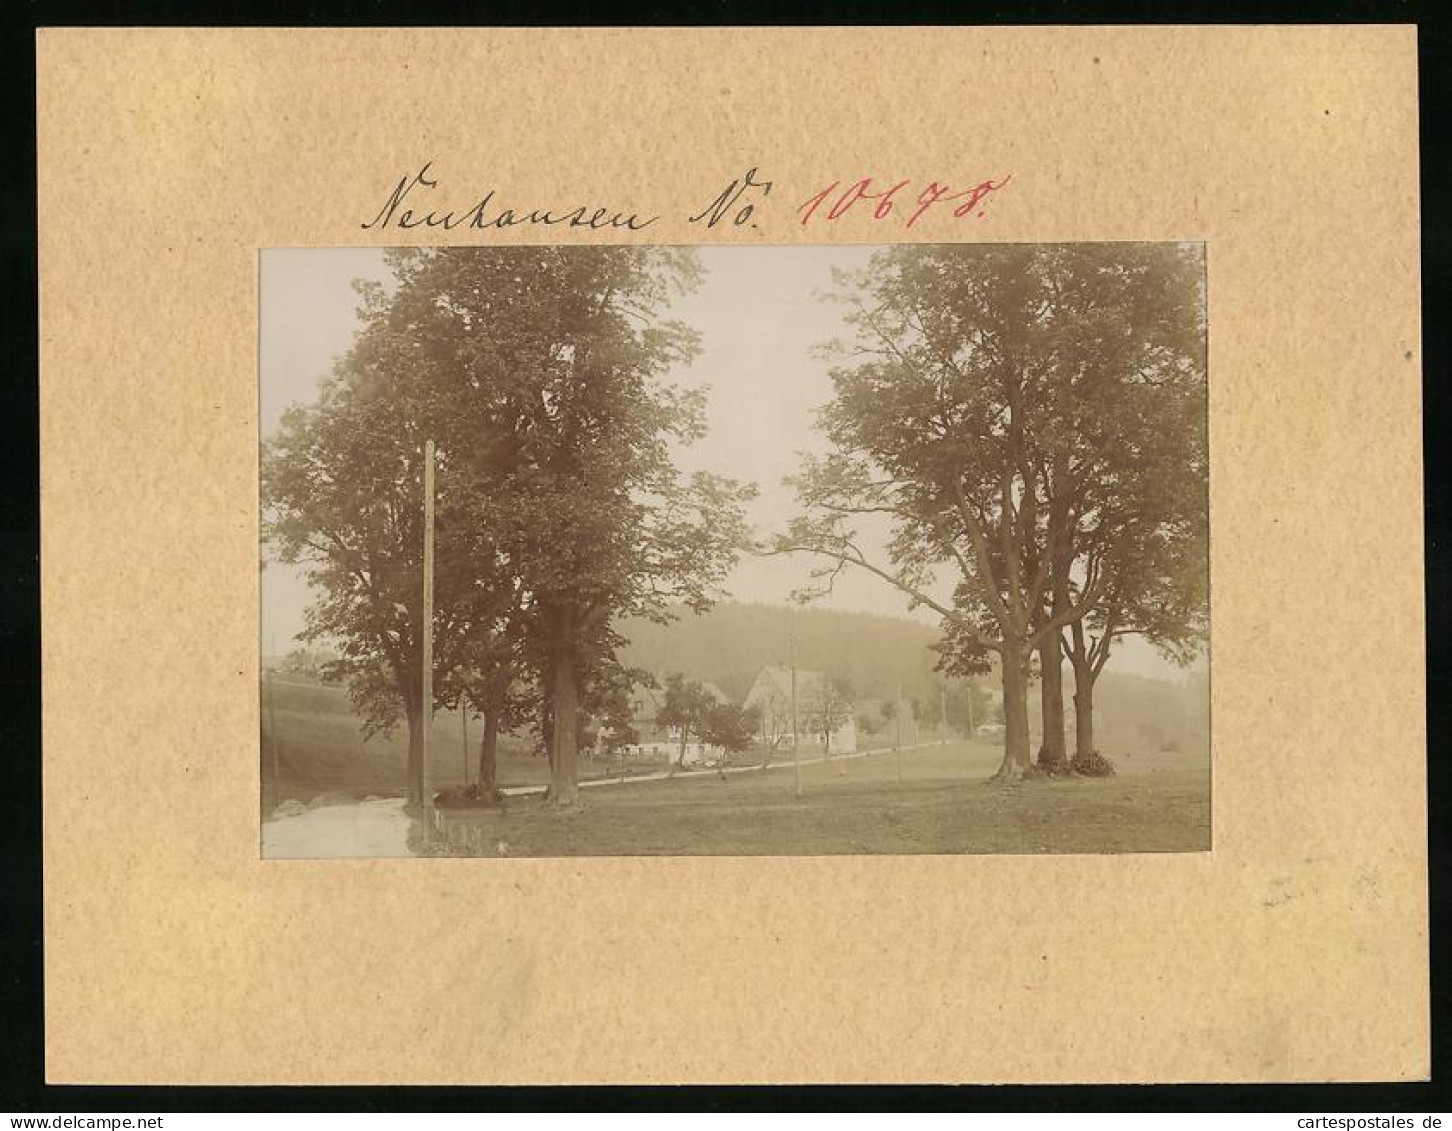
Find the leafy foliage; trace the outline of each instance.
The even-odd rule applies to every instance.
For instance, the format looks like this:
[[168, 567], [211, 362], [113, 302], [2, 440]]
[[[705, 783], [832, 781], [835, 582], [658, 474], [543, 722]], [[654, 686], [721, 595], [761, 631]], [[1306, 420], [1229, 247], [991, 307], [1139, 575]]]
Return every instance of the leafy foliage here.
[[830, 746], [831, 737], [853, 717], [851, 711], [853, 700], [852, 689], [848, 681], [824, 677], [811, 682], [804, 706], [803, 721]]
[[[828, 588], [841, 568], [862, 568], [900, 589], [912, 607], [927, 606], [943, 618], [945, 670], [970, 675], [998, 654], [1008, 730], [1004, 768], [1020, 773], [1028, 763], [1026, 694], [1029, 654], [1094, 613], [1105, 645], [1123, 631], [1145, 632], [1171, 650], [1190, 647], [1197, 633], [1196, 526], [1205, 513], [1203, 322], [1198, 258], [1173, 245], [900, 245], [878, 253], [865, 273], [841, 277], [857, 336], [833, 374], [835, 397], [821, 412], [820, 425], [833, 450], [806, 458], [795, 482], [804, 513], [773, 544], [776, 552], [809, 551], [825, 559], [817, 581]], [[868, 557], [858, 531], [864, 522], [884, 520], [892, 527], [885, 558]], [[943, 569], [955, 577], [952, 599], [936, 596]]]
[[703, 742], [734, 753], [746, 750], [751, 744], [761, 724], [761, 713], [758, 707], [743, 708], [735, 704], [713, 702], [706, 712], [702, 721], [700, 735]]
[[548, 738], [563, 733], [567, 751], [550, 742], [560, 800], [572, 798], [575, 727], [583, 713], [618, 714], [621, 671], [612, 620], [625, 614], [666, 620], [677, 605], [700, 611], [714, 600], [745, 534], [742, 506], [753, 490], [717, 475], [682, 476], [672, 460], [673, 449], [702, 435], [704, 393], [671, 385], [669, 369], [695, 355], [696, 334], [662, 314], [667, 297], [693, 285], [699, 271], [689, 250], [640, 247], [410, 248], [388, 252], [392, 286], [361, 286], [363, 329], [315, 405], [291, 409], [264, 456], [265, 533], [285, 561], [310, 563], [318, 597], [309, 613], [309, 636], [338, 648], [336, 665], [373, 729], [387, 729], [404, 713], [412, 731], [431, 704], [421, 703], [421, 450], [426, 438], [437, 446], [436, 704], [467, 702], [507, 725], [531, 718]]

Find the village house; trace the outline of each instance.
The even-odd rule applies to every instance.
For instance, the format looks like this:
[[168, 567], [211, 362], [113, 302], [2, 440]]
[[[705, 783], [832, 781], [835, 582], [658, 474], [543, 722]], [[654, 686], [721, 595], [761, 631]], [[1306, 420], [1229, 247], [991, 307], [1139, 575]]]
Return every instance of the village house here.
[[[686, 766], [719, 761], [724, 753], [720, 748], [697, 741], [688, 741], [682, 757], [680, 727], [661, 725], [658, 717], [665, 704], [667, 675], [658, 672], [655, 687], [645, 683], [635, 683], [630, 690], [632, 726], [637, 736], [636, 742], [622, 747], [621, 752], [627, 759], [683, 761]], [[717, 702], [726, 703], [731, 699], [710, 681], [697, 681]]]
[[[827, 747], [830, 752], [851, 753], [857, 751], [857, 732], [852, 705], [824, 673], [797, 668], [795, 675], [797, 743], [801, 747]], [[768, 665], [761, 670], [746, 697], [744, 707], [760, 709], [760, 741], [769, 748], [789, 750], [793, 745], [792, 669], [783, 665]]]

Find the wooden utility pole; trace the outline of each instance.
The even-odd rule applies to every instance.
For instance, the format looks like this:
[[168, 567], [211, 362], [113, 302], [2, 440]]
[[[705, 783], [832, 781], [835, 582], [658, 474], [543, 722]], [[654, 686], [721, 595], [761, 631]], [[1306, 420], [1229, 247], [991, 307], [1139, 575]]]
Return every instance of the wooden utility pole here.
[[422, 649], [422, 737], [421, 750], [422, 772], [422, 804], [426, 810], [433, 808], [434, 800], [433, 774], [430, 759], [430, 734], [433, 709], [433, 609], [434, 587], [434, 441], [427, 440], [424, 449], [424, 515]]
[[791, 713], [792, 739], [792, 748], [795, 782], [795, 795], [800, 798], [802, 794], [799, 754], [797, 703], [797, 688], [795, 624], [794, 610], [791, 616], [789, 634]]
[[946, 686], [940, 683], [940, 721], [943, 733], [943, 741], [947, 742], [948, 732], [948, 724], [946, 710]]
[[897, 780], [900, 785], [903, 779], [902, 766], [902, 715], [903, 709], [901, 681], [899, 676], [897, 683], [897, 701], [895, 713], [896, 731], [895, 745], [896, 749], [896, 760]]

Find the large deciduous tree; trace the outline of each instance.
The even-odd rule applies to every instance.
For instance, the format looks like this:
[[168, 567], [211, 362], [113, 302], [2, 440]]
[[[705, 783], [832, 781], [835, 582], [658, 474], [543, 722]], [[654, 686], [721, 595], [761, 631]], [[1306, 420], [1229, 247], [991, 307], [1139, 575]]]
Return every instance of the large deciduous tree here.
[[[996, 655], [1003, 687], [1006, 742], [1000, 777], [1018, 777], [1030, 767], [1027, 692], [1032, 654], [1047, 658], [1046, 732], [1060, 735], [1044, 757], [1063, 762], [1063, 707], [1057, 679], [1062, 632], [1102, 605], [1115, 586], [1130, 587], [1133, 570], [1090, 569], [1088, 546], [1113, 546], [1132, 561], [1132, 547], [1184, 516], [1153, 513], [1161, 492], [1144, 488], [1146, 476], [1203, 482], [1202, 448], [1189, 444], [1178, 463], [1170, 456], [1197, 402], [1203, 417], [1203, 357], [1197, 348], [1199, 279], [1191, 254], [1170, 245], [944, 245], [895, 247], [876, 254], [868, 270], [847, 280], [857, 339], [832, 375], [835, 397], [821, 412], [821, 427], [835, 450], [806, 462], [795, 483], [805, 512], [776, 543], [777, 550], [806, 550], [828, 558], [822, 577], [848, 565], [863, 568], [899, 588], [913, 605], [933, 608], [962, 653], [965, 674]], [[862, 524], [885, 520], [891, 529], [884, 553], [874, 554]], [[1144, 459], [1143, 448], [1158, 427], [1157, 459]], [[942, 596], [942, 570], [953, 573], [952, 597]], [[1173, 412], [1163, 411], [1166, 389], [1180, 394]], [[1113, 438], [1129, 422], [1130, 436]]]
[[429, 428], [423, 388], [427, 372], [391, 324], [375, 293], [364, 293], [364, 326], [353, 348], [337, 362], [314, 403], [290, 408], [261, 456], [262, 535], [283, 562], [305, 565], [317, 597], [307, 612], [305, 640], [328, 642], [338, 656], [326, 666], [328, 676], [344, 679], [364, 721], [364, 734], [390, 731], [402, 715], [408, 730], [408, 779], [411, 802], [420, 801], [423, 733], [432, 704], [423, 704], [421, 671], [422, 445]]
[[1089, 611], [1040, 647], [1045, 745], [1040, 757], [1053, 769], [1065, 766], [1060, 648], [1075, 673], [1075, 767], [1088, 773], [1104, 765], [1093, 744], [1093, 686], [1116, 640], [1130, 634], [1144, 635], [1170, 659], [1185, 663], [1205, 639], [1208, 613], [1208, 470], [1202, 262], [1199, 250], [1166, 244], [1087, 245], [1058, 249], [1061, 260], [1053, 274], [1055, 308], [1048, 399], [1039, 445], [1049, 529], [1051, 593], [1045, 616], [1070, 605], [1088, 588], [1099, 594]]
[[372, 727], [387, 727], [402, 713], [408, 721], [410, 797], [420, 800], [422, 730], [434, 705], [421, 702], [421, 450], [429, 438], [437, 447], [436, 703], [469, 703], [485, 717], [480, 780], [491, 781], [498, 730], [525, 713], [520, 684], [530, 682], [551, 763], [550, 799], [561, 805], [577, 800], [576, 755], [581, 714], [606, 705], [618, 680], [616, 618], [632, 615], [668, 619], [672, 605], [707, 608], [745, 538], [743, 505], [752, 490], [717, 475], [683, 476], [674, 463], [675, 449], [703, 434], [704, 393], [673, 385], [668, 372], [695, 355], [695, 332], [665, 316], [669, 299], [696, 281], [697, 268], [688, 250], [636, 247], [406, 249], [388, 252], [390, 283], [363, 287], [363, 329], [314, 406], [292, 409], [263, 457], [265, 531], [285, 561], [309, 561], [319, 596], [309, 615], [310, 635], [339, 640], [340, 664]]
[[399, 261], [400, 282], [394, 302], [438, 377], [430, 393], [447, 410], [448, 470], [480, 509], [474, 520], [524, 588], [531, 653], [539, 676], [551, 769], [550, 799], [558, 805], [575, 802], [578, 728], [594, 674], [610, 667], [618, 640], [609, 627], [620, 616], [667, 617], [671, 605], [705, 609], [745, 539], [743, 505], [751, 490], [721, 476], [681, 474], [673, 450], [704, 433], [704, 393], [673, 385], [668, 373], [696, 353], [696, 334], [665, 315], [670, 297], [695, 284], [698, 271], [688, 250], [644, 247], [532, 247], [528, 248], [448, 248], [414, 252]]

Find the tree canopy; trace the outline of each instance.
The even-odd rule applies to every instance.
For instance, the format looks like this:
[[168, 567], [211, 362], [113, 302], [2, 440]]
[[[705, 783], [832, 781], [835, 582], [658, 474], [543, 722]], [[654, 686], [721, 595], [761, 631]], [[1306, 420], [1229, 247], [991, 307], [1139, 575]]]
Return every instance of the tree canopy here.
[[694, 285], [699, 271], [688, 249], [633, 247], [409, 248], [388, 253], [392, 285], [363, 287], [363, 328], [318, 405], [293, 411], [263, 457], [267, 535], [287, 561], [309, 561], [319, 596], [311, 615], [315, 633], [337, 638], [351, 684], [379, 726], [405, 712], [412, 733], [429, 705], [419, 701], [421, 455], [425, 438], [436, 442], [438, 496], [435, 633], [440, 671], [436, 702], [457, 701], [461, 694], [497, 718], [534, 717], [552, 759], [552, 799], [567, 805], [576, 798], [575, 757], [581, 712], [606, 706], [618, 678], [616, 618], [632, 615], [666, 620], [677, 605], [696, 610], [710, 606], [745, 536], [743, 505], [753, 490], [720, 476], [680, 473], [672, 452], [704, 432], [704, 392], [675, 386], [667, 375], [697, 350], [695, 332], [665, 316], [670, 296]]
[[[1190, 642], [1200, 589], [1177, 570], [1195, 564], [1197, 516], [1204, 514], [1204, 370], [1201, 274], [1196, 251], [1178, 245], [901, 245], [878, 252], [865, 272], [841, 278], [857, 338], [839, 349], [844, 360], [833, 371], [834, 397], [819, 415], [831, 452], [806, 459], [795, 483], [804, 511], [775, 542], [777, 551], [807, 551], [827, 559], [818, 576], [826, 583], [843, 567], [864, 568], [939, 614], [964, 672], [978, 670], [994, 654], [1003, 680], [1007, 739], [1003, 774], [1016, 777], [1030, 766], [1026, 692], [1031, 654], [1042, 649], [1057, 666], [1063, 630], [1097, 614], [1106, 638], [1156, 622], [1157, 639]], [[883, 517], [892, 524], [886, 552], [875, 555], [858, 533], [864, 521]], [[952, 572], [952, 597], [941, 596], [943, 570]]]

